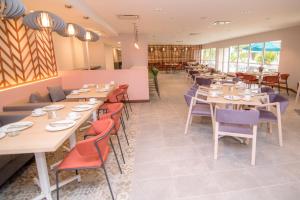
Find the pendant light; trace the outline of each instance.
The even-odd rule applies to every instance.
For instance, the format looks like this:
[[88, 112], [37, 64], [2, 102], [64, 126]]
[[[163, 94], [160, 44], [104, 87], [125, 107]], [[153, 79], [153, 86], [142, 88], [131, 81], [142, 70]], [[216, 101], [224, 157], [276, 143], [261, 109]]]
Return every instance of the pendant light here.
[[25, 7], [21, 0], [0, 0], [0, 18], [3, 19], [10, 19], [17, 18], [21, 16], [25, 13]]

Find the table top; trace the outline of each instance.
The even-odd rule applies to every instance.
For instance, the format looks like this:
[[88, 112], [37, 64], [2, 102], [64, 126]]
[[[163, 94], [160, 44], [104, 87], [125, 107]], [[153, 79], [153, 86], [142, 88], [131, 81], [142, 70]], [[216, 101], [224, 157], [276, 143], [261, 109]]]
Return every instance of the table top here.
[[7, 136], [4, 138], [0, 139], [0, 154], [15, 154], [28, 153], [49, 152], [53, 152], [57, 150], [83, 123], [89, 119], [92, 113], [104, 102], [100, 101], [94, 105], [93, 109], [87, 110], [89, 111], [79, 112], [81, 114], [81, 118], [77, 120], [75, 125], [71, 128], [61, 131], [54, 132], [50, 132], [46, 130], [46, 125], [54, 121], [60, 120], [65, 118], [70, 111], [71, 113], [71, 108], [82, 103], [78, 102], [59, 102], [54, 104], [64, 105], [65, 107], [63, 109], [56, 111], [57, 117], [56, 119], [48, 119], [47, 114], [43, 116], [37, 117], [29, 116], [20, 121], [30, 121], [34, 123], [33, 126], [23, 131], [21, 131], [19, 135], [13, 137]]
[[[236, 88], [235, 85], [231, 84], [223, 84], [221, 89], [214, 89], [210, 88], [209, 91], [210, 92], [213, 90], [215, 90], [223, 92], [223, 94], [221, 94], [217, 97], [213, 97], [209, 96], [207, 97], [207, 101], [211, 103], [222, 104], [230, 104], [243, 105], [247, 105], [258, 106], [262, 104], [261, 100], [264, 95], [265, 94], [256, 94], [252, 93], [253, 95], [249, 101], [243, 100], [243, 95], [244, 89]], [[238, 100], [228, 100], [223, 97], [226, 95], [230, 95], [241, 96], [242, 98], [242, 99]]]
[[93, 87], [87, 88], [91, 91], [86, 92], [82, 92], [78, 94], [70, 94], [66, 96], [66, 99], [84, 99], [95, 98], [103, 100], [105, 100], [111, 91], [115, 89], [115, 86], [111, 86], [108, 90], [109, 91], [103, 92], [99, 90], [104, 87], [100, 87], [100, 89], [95, 88], [97, 87]]

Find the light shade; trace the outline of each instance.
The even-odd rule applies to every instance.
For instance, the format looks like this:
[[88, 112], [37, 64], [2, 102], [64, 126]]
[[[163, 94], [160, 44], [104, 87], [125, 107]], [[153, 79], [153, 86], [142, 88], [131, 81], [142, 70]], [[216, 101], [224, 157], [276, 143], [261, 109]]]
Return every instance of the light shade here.
[[23, 23], [28, 27], [35, 30], [42, 30], [46, 28], [47, 28], [53, 31], [59, 32], [65, 29], [66, 25], [66, 24], [61, 18], [54, 14], [46, 11], [36, 11], [31, 13], [30, 13], [23, 18]]
[[17, 18], [21, 16], [25, 13], [25, 7], [21, 0], [0, 0], [0, 17], [1, 19], [8, 18], [8, 19]]
[[88, 41], [95, 42], [99, 40], [100, 38], [100, 36], [96, 33], [92, 31], [90, 31], [84, 30], [86, 31], [79, 34], [76, 36], [79, 40], [84, 41]]

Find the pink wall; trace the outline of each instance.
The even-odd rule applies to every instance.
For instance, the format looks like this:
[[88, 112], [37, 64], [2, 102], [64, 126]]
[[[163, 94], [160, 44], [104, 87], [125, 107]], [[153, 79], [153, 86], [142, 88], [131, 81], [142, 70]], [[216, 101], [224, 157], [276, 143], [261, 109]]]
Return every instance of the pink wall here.
[[47, 92], [47, 86], [54, 86], [61, 85], [61, 80], [62, 79], [59, 77], [48, 79], [47, 80], [43, 80], [38, 82], [30, 83], [22, 85], [16, 87], [3, 90], [0, 91], [0, 111], [4, 105], [11, 104], [16, 102], [20, 102], [27, 101], [31, 93], [34, 92], [38, 91], [42, 94], [46, 94]]
[[118, 84], [127, 83], [129, 84], [129, 89], [128, 93], [131, 100], [149, 100], [148, 72], [147, 67], [135, 67], [130, 69], [114, 70], [104, 70], [86, 71], [88, 70], [82, 71], [77, 70], [67, 71], [63, 71], [59, 74], [61, 74], [63, 87], [67, 89], [78, 88], [82, 88], [83, 84], [94, 83], [109, 83], [110, 81], [114, 81]]

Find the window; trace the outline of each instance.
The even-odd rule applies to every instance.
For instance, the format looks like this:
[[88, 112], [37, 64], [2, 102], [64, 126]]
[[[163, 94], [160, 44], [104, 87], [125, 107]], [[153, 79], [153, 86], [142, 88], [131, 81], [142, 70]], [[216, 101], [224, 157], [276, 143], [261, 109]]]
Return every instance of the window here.
[[208, 49], [202, 49], [201, 56], [201, 62], [202, 64], [207, 65], [211, 67], [215, 67], [216, 61], [216, 48], [212, 48]]
[[232, 46], [228, 48], [220, 48], [219, 51], [218, 70], [225, 72], [233, 72], [240, 71], [238, 72], [254, 71], [258, 71], [258, 67], [264, 65], [264, 71], [274, 72], [278, 71], [280, 58], [281, 45], [281, 41], [267, 41], [269, 42], [264, 42], [247, 44], [243, 44], [235, 46]]

